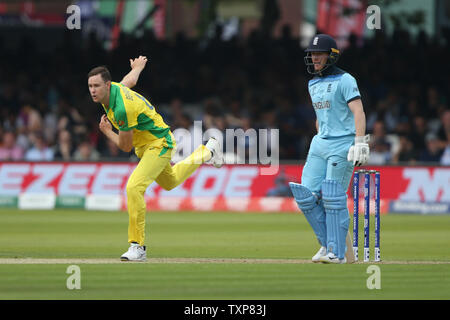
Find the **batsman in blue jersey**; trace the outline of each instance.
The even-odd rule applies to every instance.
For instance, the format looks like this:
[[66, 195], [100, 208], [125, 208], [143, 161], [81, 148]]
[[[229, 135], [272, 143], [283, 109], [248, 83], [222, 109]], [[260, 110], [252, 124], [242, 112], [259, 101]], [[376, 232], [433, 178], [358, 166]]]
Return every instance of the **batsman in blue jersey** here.
[[354, 167], [363, 165], [368, 162], [369, 155], [368, 136], [365, 135], [366, 121], [360, 94], [355, 78], [345, 71], [335, 66], [340, 54], [335, 41], [331, 36], [320, 34], [313, 37], [306, 51], [305, 62], [308, 72], [314, 76], [308, 83], [308, 89], [317, 118], [316, 123], [317, 133], [312, 140], [301, 178], [301, 184], [291, 182], [290, 186], [296, 202], [314, 231], [321, 246], [317, 254], [312, 257], [313, 262], [336, 263], [346, 263], [348, 229], [350, 220], [346, 194], [352, 175]]

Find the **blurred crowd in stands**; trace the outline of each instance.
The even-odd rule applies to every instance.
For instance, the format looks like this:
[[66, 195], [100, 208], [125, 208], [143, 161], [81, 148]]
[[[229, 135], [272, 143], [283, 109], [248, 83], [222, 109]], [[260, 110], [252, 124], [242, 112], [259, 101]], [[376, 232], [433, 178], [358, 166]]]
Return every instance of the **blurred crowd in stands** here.
[[[285, 27], [281, 38], [268, 38], [256, 29], [248, 39], [233, 38], [227, 41], [221, 40], [221, 30], [218, 26], [215, 38], [207, 40], [188, 39], [179, 33], [174, 40], [156, 40], [150, 32], [139, 38], [121, 35], [118, 48], [107, 52], [94, 35], [82, 41], [67, 30], [61, 43], [53, 53], [40, 51], [38, 40], [24, 36], [18, 48], [9, 49], [0, 42], [0, 113], [0, 160], [62, 161], [136, 160], [132, 153], [123, 153], [99, 132], [98, 123], [103, 110], [101, 106], [92, 102], [88, 91], [86, 75], [94, 66], [107, 65], [115, 81], [120, 81], [129, 70], [129, 59], [144, 54], [150, 59], [135, 89], [151, 101], [173, 130], [180, 128], [192, 130], [194, 120], [202, 120], [204, 131], [210, 128], [224, 129], [279, 129], [279, 160], [305, 160], [310, 142], [315, 133], [315, 114], [308, 95], [307, 82], [311, 77], [306, 71], [299, 39], [292, 37], [289, 27]], [[399, 30], [389, 37], [380, 32], [372, 39], [359, 39], [350, 35], [348, 47], [344, 49], [337, 65], [356, 77], [361, 92], [367, 119], [367, 132], [372, 135], [370, 165], [428, 163], [450, 165], [450, 65], [447, 61], [450, 51], [450, 40], [439, 42], [422, 33], [413, 38], [408, 32]]]

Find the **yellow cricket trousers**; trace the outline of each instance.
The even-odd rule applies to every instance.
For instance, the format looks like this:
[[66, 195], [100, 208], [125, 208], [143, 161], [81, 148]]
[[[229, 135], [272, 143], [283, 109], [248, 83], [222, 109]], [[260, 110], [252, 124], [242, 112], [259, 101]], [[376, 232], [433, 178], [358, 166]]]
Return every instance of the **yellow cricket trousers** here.
[[204, 145], [200, 145], [191, 155], [173, 166], [170, 163], [172, 155], [173, 149], [151, 148], [145, 150], [137, 166], [130, 176], [128, 180], [126, 188], [127, 196], [127, 203], [129, 216], [128, 243], [136, 242], [140, 245], [144, 245], [145, 233], [146, 201], [145, 203], [144, 194], [148, 186], [155, 180], [160, 186], [166, 190], [171, 190], [186, 180], [201, 164], [210, 159], [211, 153]]

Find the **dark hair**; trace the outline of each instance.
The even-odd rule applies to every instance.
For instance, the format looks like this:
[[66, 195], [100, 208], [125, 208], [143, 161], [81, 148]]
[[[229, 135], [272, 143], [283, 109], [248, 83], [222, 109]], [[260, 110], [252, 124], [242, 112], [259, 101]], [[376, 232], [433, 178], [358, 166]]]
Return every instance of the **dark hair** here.
[[89, 80], [89, 78], [98, 74], [100, 74], [102, 78], [106, 83], [106, 81], [110, 81], [112, 80], [111, 75], [108, 69], [104, 66], [94, 67], [88, 74], [87, 76]]

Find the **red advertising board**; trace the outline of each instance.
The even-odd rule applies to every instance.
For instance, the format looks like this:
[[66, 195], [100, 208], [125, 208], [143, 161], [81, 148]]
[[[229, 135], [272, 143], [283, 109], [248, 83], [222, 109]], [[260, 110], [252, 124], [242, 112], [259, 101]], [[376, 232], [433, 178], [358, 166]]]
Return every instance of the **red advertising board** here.
[[[203, 165], [181, 185], [170, 191], [164, 190], [155, 183], [151, 184], [146, 191], [149, 207], [158, 208], [161, 199], [173, 198], [173, 203], [182, 198], [182, 205], [189, 207], [189, 203], [213, 209], [226, 208], [233, 204], [244, 208], [270, 206], [276, 197], [280, 203], [279, 207], [289, 211], [293, 208], [288, 185], [290, 181], [299, 182], [303, 167], [299, 165], [281, 165], [276, 175], [261, 175], [262, 166], [254, 165], [226, 165], [220, 169], [211, 166]], [[137, 164], [133, 163], [44, 163], [8, 162], [0, 164], [0, 197], [17, 197], [24, 194], [52, 194], [58, 196], [72, 196], [85, 197], [89, 195], [116, 195], [125, 198], [127, 179]], [[369, 168], [381, 171], [381, 187], [382, 211], [388, 211], [391, 200], [414, 203], [450, 204], [450, 167], [402, 167], [388, 166]], [[352, 202], [351, 187], [348, 191], [349, 201]], [[272, 202], [266, 202], [266, 198], [273, 198]], [[362, 180], [360, 185], [361, 191], [363, 186]], [[229, 199], [234, 199], [231, 204]], [[257, 198], [258, 204], [254, 204]]]

